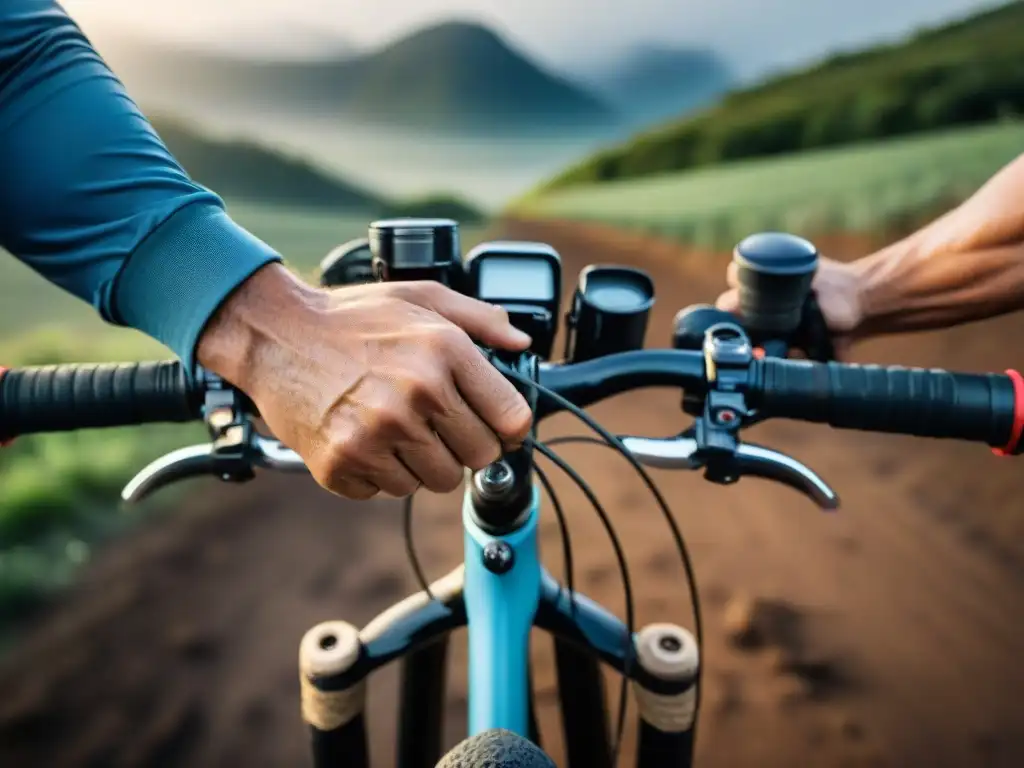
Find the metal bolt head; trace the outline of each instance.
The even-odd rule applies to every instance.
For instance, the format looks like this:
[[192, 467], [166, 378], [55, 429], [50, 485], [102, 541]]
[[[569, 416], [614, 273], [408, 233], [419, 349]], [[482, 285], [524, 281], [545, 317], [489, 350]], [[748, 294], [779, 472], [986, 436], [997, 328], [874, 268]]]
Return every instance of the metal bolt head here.
[[718, 424], [725, 425], [731, 424], [736, 421], [737, 416], [736, 412], [728, 408], [724, 408], [715, 413], [715, 420]]
[[513, 470], [503, 459], [489, 465], [477, 473], [474, 479], [475, 484], [481, 495], [488, 499], [499, 499], [513, 487], [515, 478]]
[[511, 547], [505, 542], [500, 540], [488, 542], [485, 546], [482, 553], [484, 566], [491, 572], [500, 575], [508, 572], [514, 566], [514, 553]]

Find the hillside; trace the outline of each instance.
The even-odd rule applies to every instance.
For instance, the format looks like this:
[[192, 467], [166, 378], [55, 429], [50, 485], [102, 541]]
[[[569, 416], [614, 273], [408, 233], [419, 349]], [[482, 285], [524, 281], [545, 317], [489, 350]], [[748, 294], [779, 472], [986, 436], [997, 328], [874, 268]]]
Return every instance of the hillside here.
[[326, 174], [304, 160], [289, 157], [257, 145], [240, 141], [217, 141], [203, 136], [182, 124], [167, 118], [155, 118], [153, 122], [155, 128], [172, 153], [195, 180], [219, 194], [239, 199], [286, 205], [372, 211], [380, 210], [384, 204], [377, 195]]
[[621, 58], [595, 72], [581, 73], [584, 82], [618, 108], [634, 124], [647, 125], [706, 105], [726, 92], [733, 86], [735, 78], [727, 63], [716, 53], [710, 50], [669, 47], [657, 44], [637, 46]]
[[449, 22], [419, 30], [380, 49], [360, 55], [310, 61], [262, 61], [188, 52], [130, 41], [94, 38], [98, 49], [141, 102], [158, 102], [162, 108], [182, 104], [262, 112], [285, 109], [295, 114], [346, 118], [372, 124], [438, 129], [448, 132], [541, 130], [617, 124], [618, 117], [612, 108], [583, 88], [540, 68], [491, 30], [476, 23]]
[[641, 231], [704, 248], [726, 250], [754, 231], [785, 230], [813, 238], [846, 233], [890, 242], [955, 206], [1024, 148], [1024, 121], [983, 126], [972, 126], [780, 156], [758, 158], [647, 177], [578, 185], [527, 197], [517, 202], [508, 212], [533, 219], [549, 218], [593, 222]]
[[653, 174], [755, 156], [776, 154], [937, 129], [955, 125], [981, 123], [1024, 112], [1024, 3], [1015, 2], [918, 35], [897, 44], [880, 46], [859, 52], [834, 56], [812, 67], [770, 80], [760, 85], [730, 94], [722, 102], [688, 119], [659, 128], [587, 159], [551, 181], [547, 188]]

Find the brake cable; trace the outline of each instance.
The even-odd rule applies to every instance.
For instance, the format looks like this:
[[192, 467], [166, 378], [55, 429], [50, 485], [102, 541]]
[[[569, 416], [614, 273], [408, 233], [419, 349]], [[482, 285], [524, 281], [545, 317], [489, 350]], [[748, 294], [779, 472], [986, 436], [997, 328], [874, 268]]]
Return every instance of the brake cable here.
[[559, 455], [542, 442], [528, 439], [528, 443], [565, 473], [587, 498], [604, 526], [618, 562], [624, 590], [627, 633], [627, 639], [620, 691], [615, 741], [612, 748], [612, 765], [617, 765], [625, 727], [625, 718], [628, 706], [628, 686], [632, 670], [634, 651], [633, 637], [635, 630], [635, 610], [630, 577], [624, 551], [610, 518], [593, 491], [580, 474]]
[[[603, 439], [601, 441], [585, 436], [565, 436], [553, 438], [552, 443], [583, 442], [604, 445], [617, 451], [628, 461], [653, 496], [670, 530], [687, 579], [689, 596], [694, 619], [694, 632], [698, 648], [703, 648], [703, 630], [699, 595], [692, 560], [680, 530], [663, 495], [645, 470], [616, 436], [609, 432], [582, 409], [552, 390], [515, 371], [500, 361], [494, 361], [507, 377], [533, 389], [576, 417]], [[627, 565], [618, 539], [604, 509], [582, 477], [545, 443], [527, 439], [537, 450], [560, 468], [587, 497], [604, 524], [619, 562], [626, 599], [628, 635], [631, 641], [634, 630], [632, 594]], [[613, 760], [617, 763], [624, 730], [626, 709], [628, 705], [628, 684], [634, 649], [630, 641], [625, 658]], [[427, 595], [433, 597], [416, 557], [411, 535], [412, 496], [406, 498], [404, 509], [407, 551], [416, 576]], [[702, 696], [703, 665], [698, 665], [695, 681], [694, 729], [699, 716]], [[563, 538], [563, 551], [569, 546], [566, 537], [568, 529], [560, 505], [556, 509]], [[551, 496], [552, 489], [546, 479], [541, 481]]]
[[571, 611], [575, 614], [576, 603], [575, 598], [573, 558], [568, 523], [559, 499], [546, 473], [539, 467], [534, 465], [533, 469], [551, 502], [560, 530], [560, 536], [562, 541], [564, 572], [564, 577], [569, 598]]
[[436, 599], [425, 576], [420, 560], [416, 551], [412, 528], [412, 517], [413, 501], [415, 493], [406, 496], [403, 502], [403, 534], [405, 546], [410, 565], [420, 588], [427, 596], [429, 600], [435, 601]]
[[602, 440], [584, 435], [562, 435], [545, 441], [548, 446], [552, 446], [564, 444], [586, 444], [598, 446], [605, 448], [614, 448]]
[[[556, 493], [549, 479], [540, 467], [534, 466], [533, 469], [549, 497], [559, 526], [562, 543], [566, 588], [570, 597], [570, 607], [575, 612], [575, 597], [573, 559], [571, 547], [571, 539], [564, 511]], [[412, 527], [413, 502], [415, 494], [411, 494], [403, 499], [403, 538], [408, 559], [418, 585], [431, 601], [436, 599], [432, 592], [416, 550]]]
[[[694, 633], [698, 648], [703, 648], [703, 628], [699, 594], [691, 557], [680, 530], [663, 495], [643, 467], [616, 436], [609, 432], [583, 410], [556, 392], [522, 375], [503, 362], [492, 358], [493, 362], [505, 376], [533, 389], [576, 417], [601, 437], [608, 446], [618, 451], [630, 464], [650, 491], [669, 527], [686, 575], [694, 622]], [[702, 683], [704, 664], [699, 664], [697, 670], [695, 681], [696, 686], [694, 720], [695, 729], [700, 710], [703, 690]]]

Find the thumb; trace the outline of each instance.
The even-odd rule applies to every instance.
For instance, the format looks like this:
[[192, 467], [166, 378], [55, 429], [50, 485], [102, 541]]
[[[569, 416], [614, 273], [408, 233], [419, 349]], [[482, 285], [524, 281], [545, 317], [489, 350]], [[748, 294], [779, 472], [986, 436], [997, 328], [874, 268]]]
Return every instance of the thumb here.
[[735, 261], [731, 261], [727, 267], [726, 278], [727, 285], [731, 288], [738, 288], [739, 286], [738, 267]]
[[714, 305], [719, 309], [730, 312], [737, 313], [740, 307], [738, 290], [734, 289], [730, 289], [719, 296]]

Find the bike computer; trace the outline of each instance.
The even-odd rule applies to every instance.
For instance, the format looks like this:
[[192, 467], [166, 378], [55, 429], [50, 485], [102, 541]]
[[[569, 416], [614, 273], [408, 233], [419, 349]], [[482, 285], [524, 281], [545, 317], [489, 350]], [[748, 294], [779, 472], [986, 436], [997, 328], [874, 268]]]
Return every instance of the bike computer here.
[[512, 324], [533, 337], [532, 352], [545, 359], [550, 357], [559, 314], [561, 294], [561, 264], [559, 255], [551, 246], [542, 243], [519, 241], [490, 241], [476, 246], [465, 257], [465, 292], [478, 299], [502, 306], [508, 311]]

